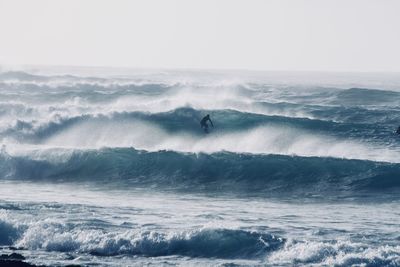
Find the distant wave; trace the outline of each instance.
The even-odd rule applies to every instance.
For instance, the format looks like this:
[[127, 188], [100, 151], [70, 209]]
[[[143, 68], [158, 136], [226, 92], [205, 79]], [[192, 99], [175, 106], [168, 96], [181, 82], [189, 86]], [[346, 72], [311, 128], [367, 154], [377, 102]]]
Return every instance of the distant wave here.
[[330, 88], [313, 88], [279, 87], [272, 85], [243, 82], [235, 83], [216, 83], [186, 82], [182, 79], [175, 82], [143, 80], [143, 79], [84, 77], [68, 75], [56, 76], [42, 76], [21, 72], [0, 73], [0, 95], [3, 100], [10, 101], [22, 100], [31, 103], [42, 104], [49, 104], [71, 102], [72, 98], [80, 102], [80, 104], [93, 105], [93, 109], [119, 112], [124, 111], [134, 111], [163, 112], [187, 106], [197, 109], [230, 109], [245, 112], [293, 117], [315, 118], [306, 105], [322, 104], [324, 106], [352, 106], [357, 105], [366, 107], [379, 105], [396, 108], [400, 99], [400, 92], [363, 88], [338, 89]]
[[373, 105], [386, 104], [384, 105], [399, 103], [400, 101], [400, 92], [390, 91], [386, 91], [374, 89], [358, 88], [349, 88], [351, 89], [344, 90], [337, 93], [337, 100], [334, 102], [341, 105]]

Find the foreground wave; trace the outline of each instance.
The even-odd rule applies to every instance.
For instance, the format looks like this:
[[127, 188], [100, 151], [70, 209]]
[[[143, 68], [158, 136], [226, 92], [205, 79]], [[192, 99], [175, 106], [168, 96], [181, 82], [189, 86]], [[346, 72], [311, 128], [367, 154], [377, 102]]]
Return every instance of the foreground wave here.
[[[188, 257], [192, 259], [212, 259], [251, 260], [251, 265], [265, 264], [274, 265], [303, 265], [308, 264], [350, 266], [358, 265], [375, 266], [398, 266], [400, 258], [400, 246], [393, 244], [371, 246], [361, 242], [349, 239], [324, 241], [286, 238], [263, 231], [205, 227], [188, 230], [170, 230], [166, 231], [131, 229], [123, 229], [125, 225], [115, 226], [107, 231], [102, 228], [108, 227], [108, 222], [101, 220], [94, 220], [79, 224], [71, 222], [65, 223], [52, 219], [45, 219], [34, 221], [22, 221], [13, 219], [6, 215], [0, 213], [0, 246], [4, 248], [11, 247], [15, 250], [26, 251], [24, 250], [64, 253], [70, 258], [75, 258], [71, 255], [90, 255], [96, 257], [133, 257], [142, 257], [146, 258], [161, 257]], [[52, 209], [59, 209], [64, 207], [52, 207]], [[79, 206], [80, 210], [86, 208]], [[110, 230], [115, 228], [120, 230]]]
[[195, 192], [218, 191], [225, 193], [233, 192], [268, 196], [285, 194], [314, 195], [328, 195], [332, 197], [355, 196], [365, 193], [379, 193], [395, 191], [400, 188], [400, 164], [368, 161], [313, 157], [241, 154], [226, 152], [207, 154], [181, 153], [170, 151], [147, 152], [128, 148], [73, 151], [66, 152], [57, 150], [46, 152], [44, 157], [39, 151], [35, 158], [25, 156], [13, 157], [4, 153], [1, 155], [0, 170], [4, 177], [11, 179], [61, 181], [89, 181], [108, 184], [109, 186], [152, 187], [166, 190], [170, 189]]
[[101, 231], [89, 231], [82, 229], [71, 229], [66, 225], [48, 222], [42, 222], [23, 228], [14, 228], [0, 220], [0, 231], [7, 230], [7, 234], [3, 238], [8, 239], [2, 245], [16, 246], [26, 249], [43, 249], [47, 251], [88, 253], [98, 256], [135, 255], [154, 257], [176, 255], [195, 257], [208, 257], [240, 259], [252, 259], [263, 256], [282, 247], [284, 239], [265, 233], [260, 233], [241, 230], [225, 229], [202, 229], [187, 231], [166, 233], [154, 231], [139, 231], [131, 230], [118, 233], [105, 233]]

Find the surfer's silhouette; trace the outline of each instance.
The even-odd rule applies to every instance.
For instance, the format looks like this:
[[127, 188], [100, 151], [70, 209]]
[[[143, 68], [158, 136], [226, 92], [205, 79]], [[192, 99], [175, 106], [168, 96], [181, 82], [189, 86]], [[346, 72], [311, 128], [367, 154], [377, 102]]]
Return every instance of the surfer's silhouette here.
[[396, 132], [396, 134], [400, 134], [400, 126], [399, 126]]
[[200, 122], [201, 128], [203, 128], [205, 133], [209, 133], [209, 127], [207, 122], [209, 121], [212, 127], [214, 127], [213, 124], [213, 123], [210, 118], [210, 116], [208, 113], [205, 117], [204, 116]]

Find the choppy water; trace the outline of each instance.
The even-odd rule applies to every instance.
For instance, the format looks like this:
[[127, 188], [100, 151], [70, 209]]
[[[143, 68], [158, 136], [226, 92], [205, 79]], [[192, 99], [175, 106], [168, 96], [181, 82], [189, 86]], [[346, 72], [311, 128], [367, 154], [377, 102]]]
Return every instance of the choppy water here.
[[[15, 248], [32, 263], [49, 265], [94, 264], [115, 266], [144, 265], [259, 265], [281, 266], [304, 265], [339, 265], [400, 266], [400, 196], [400, 137], [393, 132], [400, 123], [400, 78], [393, 74], [374, 77], [370, 75], [333, 75], [317, 79], [280, 73], [232, 73], [194, 72], [104, 73], [4, 72], [0, 72], [0, 141], [2, 145], [0, 160], [0, 245], [4, 254]], [[199, 120], [209, 113], [216, 127], [207, 135], [200, 129]]]

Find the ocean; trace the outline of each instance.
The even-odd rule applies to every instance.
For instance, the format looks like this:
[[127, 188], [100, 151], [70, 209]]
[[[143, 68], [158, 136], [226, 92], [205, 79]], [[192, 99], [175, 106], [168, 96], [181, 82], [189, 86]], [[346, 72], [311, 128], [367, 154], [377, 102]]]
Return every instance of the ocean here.
[[[400, 76], [394, 73], [313, 73], [183, 70], [148, 70], [93, 68], [32, 67], [21, 70], [0, 70], [0, 255], [20, 254], [28, 264], [51, 266], [318, 266], [400, 266], [400, 136], [395, 133], [400, 124]], [[200, 120], [208, 113], [214, 125], [207, 134], [200, 128]]]

